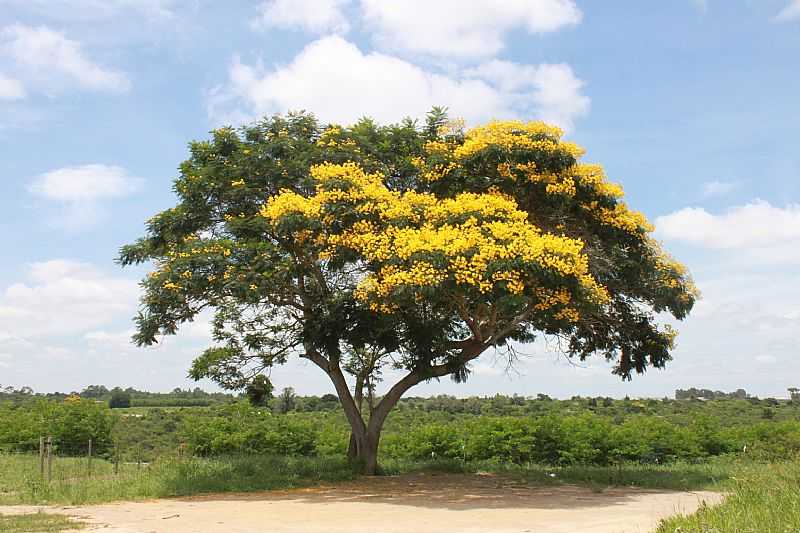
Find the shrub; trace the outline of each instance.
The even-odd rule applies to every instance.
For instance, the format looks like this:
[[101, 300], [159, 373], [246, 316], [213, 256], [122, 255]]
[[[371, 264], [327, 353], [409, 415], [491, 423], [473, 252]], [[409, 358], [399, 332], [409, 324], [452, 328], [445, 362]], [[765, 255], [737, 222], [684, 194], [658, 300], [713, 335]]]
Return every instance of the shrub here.
[[189, 415], [183, 420], [179, 432], [191, 452], [197, 455], [204, 456], [238, 453], [253, 453], [283, 455], [316, 455], [316, 432], [310, 422], [301, 421], [287, 416], [276, 416], [266, 409], [257, 409], [242, 401], [241, 403], [215, 408], [205, 415]]

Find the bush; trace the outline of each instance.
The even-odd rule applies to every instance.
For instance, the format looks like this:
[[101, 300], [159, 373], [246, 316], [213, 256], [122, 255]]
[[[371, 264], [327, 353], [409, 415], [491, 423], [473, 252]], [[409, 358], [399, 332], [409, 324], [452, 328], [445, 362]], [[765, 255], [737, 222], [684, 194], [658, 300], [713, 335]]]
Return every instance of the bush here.
[[109, 402], [109, 406], [111, 409], [118, 408], [129, 408], [131, 405], [131, 395], [128, 393], [121, 390], [114, 390], [111, 395]]
[[193, 454], [207, 456], [237, 453], [253, 453], [279, 455], [316, 455], [316, 432], [311, 423], [294, 419], [289, 416], [277, 416], [265, 409], [257, 409], [243, 402], [234, 405], [215, 408], [205, 415], [189, 415], [182, 422], [179, 433]]
[[112, 415], [110, 410], [105, 404], [89, 400], [83, 400], [78, 397], [69, 397], [62, 402], [39, 400], [15, 406], [0, 406], [0, 448], [10, 451], [31, 451], [38, 450], [40, 436], [52, 437], [58, 453], [68, 455], [83, 455], [88, 447], [88, 440], [92, 439], [94, 452], [100, 455], [108, 452], [111, 447], [111, 432], [116, 420]]

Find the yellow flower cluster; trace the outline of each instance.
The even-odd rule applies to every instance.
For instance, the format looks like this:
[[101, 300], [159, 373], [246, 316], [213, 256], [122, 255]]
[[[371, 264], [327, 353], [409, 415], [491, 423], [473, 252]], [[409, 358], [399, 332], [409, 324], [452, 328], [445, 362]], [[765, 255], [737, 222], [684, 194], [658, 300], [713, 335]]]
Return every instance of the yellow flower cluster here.
[[[227, 257], [231, 255], [231, 251], [230, 247], [217, 242], [213, 242], [202, 246], [196, 246], [187, 250], [182, 251], [178, 251], [174, 249], [170, 249], [166, 254], [169, 259], [174, 259], [189, 258], [194, 256], [203, 255], [219, 254]], [[190, 242], [198, 239], [196, 237], [188, 236], [185, 240]]]
[[580, 157], [585, 153], [583, 149], [574, 143], [559, 141], [564, 132], [558, 128], [538, 121], [525, 123], [518, 121], [493, 121], [484, 126], [470, 129], [466, 134], [464, 143], [456, 148], [453, 153], [456, 159], [462, 160], [490, 146], [497, 146], [508, 150], [519, 149], [533, 149], [548, 152], [556, 152], [565, 151], [576, 158]]
[[272, 197], [261, 209], [261, 215], [272, 220], [276, 220], [288, 214], [300, 214], [312, 218], [318, 216], [320, 212], [320, 205], [292, 191], [287, 189], [282, 191], [277, 195]]
[[465, 127], [465, 122], [463, 118], [457, 118], [448, 120], [439, 127], [437, 131], [438, 135], [442, 137], [462, 133]]
[[495, 272], [492, 276], [493, 281], [505, 281], [508, 289], [512, 294], [520, 294], [525, 290], [525, 285], [521, 278], [522, 274], [516, 270], [512, 270], [508, 271], [501, 271]]
[[636, 233], [640, 232], [649, 233], [655, 229], [652, 225], [642, 213], [630, 210], [624, 202], [618, 202], [614, 209], [603, 208], [598, 206], [596, 202], [590, 202], [588, 209], [600, 222], [606, 225], [621, 229], [629, 233]]
[[242, 179], [238, 179], [240, 180], [233, 181], [231, 182], [231, 186], [236, 187], [241, 187], [245, 185], [245, 181]]
[[580, 313], [574, 307], [568, 306], [561, 309], [553, 315], [555, 319], [560, 320], [566, 320], [570, 322], [578, 322], [580, 319]]
[[582, 185], [590, 187], [598, 194], [604, 196], [614, 198], [620, 198], [625, 195], [621, 186], [615, 183], [607, 181], [605, 173], [601, 165], [579, 163], [570, 169], [570, 173], [579, 180]]
[[430, 182], [438, 181], [445, 177], [448, 173], [457, 168], [458, 166], [455, 162], [451, 161], [447, 163], [441, 163], [425, 166], [418, 166], [421, 171], [420, 177], [425, 181]]
[[546, 310], [556, 306], [569, 304], [571, 298], [570, 293], [563, 287], [555, 290], [539, 287], [534, 290], [534, 294], [539, 302], [533, 307], [537, 310]]
[[[327, 213], [332, 205], [350, 204], [353, 211], [362, 217], [342, 232], [325, 231], [325, 238], [318, 238], [321, 259], [334, 257], [344, 249], [355, 251], [367, 262], [378, 266], [378, 270], [363, 281], [356, 292], [358, 299], [373, 303], [376, 308], [392, 304], [389, 300], [395, 291], [404, 287], [435, 287], [451, 279], [456, 285], [471, 286], [485, 293], [502, 286], [512, 294], [523, 294], [527, 286], [539, 286], [534, 273], [545, 269], [565, 278], [575, 278], [598, 303], [606, 300], [608, 295], [589, 273], [587, 257], [582, 253], [583, 244], [580, 240], [543, 233], [527, 221], [527, 215], [512, 198], [496, 193], [464, 193], [450, 199], [439, 199], [430, 194], [392, 191], [385, 186], [380, 175], [367, 174], [354, 162], [340, 165], [326, 163], [312, 168], [311, 173], [317, 182], [317, 193], [308, 199], [287, 190], [270, 199], [262, 209], [261, 215], [275, 223], [288, 214], [300, 214], [322, 222], [324, 227], [330, 227], [333, 221]], [[502, 266], [511, 262], [521, 266], [513, 269]], [[435, 266], [429, 257], [437, 257]]]
[[[562, 141], [563, 132], [558, 128], [541, 122], [495, 121], [483, 126], [468, 130], [462, 144], [437, 140], [427, 142], [424, 147], [425, 152], [445, 161], [428, 162], [423, 158], [415, 158], [414, 163], [420, 170], [421, 179], [428, 182], [440, 180], [470, 157], [490, 147], [509, 153], [517, 149], [532, 150], [548, 153], [565, 153], [577, 159], [584, 155], [584, 150], [576, 144]], [[498, 174], [514, 182], [522, 180], [545, 184], [545, 191], [549, 194], [575, 197], [579, 186], [587, 188], [600, 197], [618, 200], [623, 197], [623, 190], [619, 185], [608, 181], [600, 165], [577, 163], [557, 174], [542, 171], [531, 161], [504, 161], [497, 164]], [[653, 230], [652, 226], [642, 214], [631, 210], [621, 201], [612, 208], [599, 207], [599, 201], [587, 201], [581, 207], [601, 223], [632, 233], [647, 233]]]
[[429, 154], [449, 155], [455, 146], [451, 143], [440, 141], [427, 141], [424, 146], [424, 151]]
[[336, 137], [341, 134], [342, 131], [340, 126], [336, 125], [331, 125], [322, 133], [317, 141], [317, 145], [325, 147], [326, 146], [334, 146], [337, 144]]
[[695, 298], [699, 297], [700, 293], [690, 276], [686, 267], [661, 249], [658, 243], [654, 240], [648, 239], [650, 245], [655, 257], [655, 267], [662, 284], [673, 289], [682, 289], [681, 299]]

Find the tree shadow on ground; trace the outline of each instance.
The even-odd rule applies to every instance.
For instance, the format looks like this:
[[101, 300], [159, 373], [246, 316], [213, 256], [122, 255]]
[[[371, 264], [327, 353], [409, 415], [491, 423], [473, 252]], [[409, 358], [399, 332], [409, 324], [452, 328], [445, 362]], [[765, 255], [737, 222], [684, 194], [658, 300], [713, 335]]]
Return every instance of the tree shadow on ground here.
[[591, 487], [568, 484], [533, 485], [527, 481], [505, 475], [485, 473], [475, 474], [460, 474], [427, 472], [391, 476], [365, 477], [331, 486], [322, 486], [284, 491], [249, 493], [212, 494], [181, 498], [182, 501], [265, 501], [292, 501], [314, 503], [379, 503], [428, 508], [456, 510], [497, 509], [573, 509], [626, 504], [646, 495], [674, 494], [674, 490], [636, 488], [632, 487]]

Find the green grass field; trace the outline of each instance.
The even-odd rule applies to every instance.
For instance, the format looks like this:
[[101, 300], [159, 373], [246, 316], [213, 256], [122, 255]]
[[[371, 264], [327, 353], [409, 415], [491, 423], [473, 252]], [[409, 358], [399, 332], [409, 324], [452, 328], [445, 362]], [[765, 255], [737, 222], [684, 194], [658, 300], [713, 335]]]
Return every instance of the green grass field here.
[[769, 465], [760, 465], [754, 464], [740, 467], [725, 485], [728, 495], [724, 502], [718, 505], [701, 508], [698, 512], [688, 516], [677, 516], [663, 522], [657, 531], [661, 533], [693, 532], [704, 533], [730, 532], [735, 533], [794, 533], [800, 531], [800, 463], [793, 462]]
[[[120, 464], [119, 474], [113, 474], [113, 464], [102, 460], [94, 460], [92, 474], [88, 476], [86, 459], [58, 458], [54, 463], [52, 480], [48, 483], [40, 477], [37, 457], [29, 455], [0, 455], [0, 504], [77, 504], [218, 492], [271, 490], [353, 479], [355, 474], [351, 466], [341, 457], [289, 458], [247, 455], [209, 458], [168, 458], [140, 468], [135, 464]], [[514, 465], [493, 461], [464, 462], [452, 460], [421, 462], [402, 460], [387, 460], [382, 463], [383, 474], [397, 474], [419, 471], [442, 471], [463, 473], [492, 472], [509, 476], [534, 485], [568, 483], [601, 488], [611, 486], [632, 486], [680, 490], [723, 489], [742, 466], [733, 460], [720, 459], [702, 464], [677, 463], [666, 465], [623, 464], [606, 467], [578, 465], [555, 467], [534, 464]]]
[[34, 455], [0, 455], [0, 504], [64, 504], [75, 505], [120, 500], [131, 500], [219, 492], [268, 490], [297, 487], [322, 482], [333, 482], [351, 479], [356, 475], [344, 458], [289, 458], [254, 456], [223, 457], [211, 459], [189, 458], [184, 460], [169, 458], [139, 468], [136, 464], [121, 464], [118, 473], [114, 475], [112, 463], [100, 460], [94, 460], [92, 475], [88, 476], [86, 459], [58, 458], [54, 462], [52, 479], [48, 484], [39, 474], [38, 460]]
[[81, 529], [85, 524], [63, 515], [44, 513], [31, 513], [33, 514], [15, 515], [4, 515], [0, 514], [0, 532], [5, 533], [45, 533], [69, 530]]

